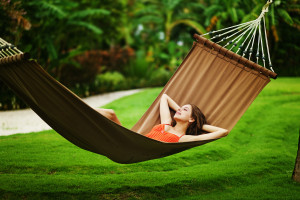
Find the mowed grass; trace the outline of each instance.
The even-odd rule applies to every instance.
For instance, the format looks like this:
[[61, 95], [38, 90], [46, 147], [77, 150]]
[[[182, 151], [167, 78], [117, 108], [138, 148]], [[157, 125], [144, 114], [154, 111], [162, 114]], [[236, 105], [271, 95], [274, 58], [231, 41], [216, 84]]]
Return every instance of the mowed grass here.
[[[300, 183], [294, 182], [291, 178], [294, 167], [297, 152], [300, 122], [300, 78], [280, 78], [272, 80], [256, 99], [227, 137], [205, 145], [197, 147], [169, 157], [128, 165], [115, 163], [103, 156], [80, 149], [66, 140], [54, 131], [49, 131], [0, 137], [0, 199], [300, 199]], [[105, 107], [114, 109], [125, 127], [131, 128], [142, 115], [158, 95], [162, 88], [153, 88], [115, 101]]]

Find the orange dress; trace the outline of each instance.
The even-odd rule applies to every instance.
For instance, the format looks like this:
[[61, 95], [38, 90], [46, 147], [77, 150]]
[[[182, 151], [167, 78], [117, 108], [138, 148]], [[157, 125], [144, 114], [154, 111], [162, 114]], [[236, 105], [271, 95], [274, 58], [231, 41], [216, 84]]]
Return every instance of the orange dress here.
[[166, 142], [174, 143], [179, 141], [179, 140], [183, 135], [179, 137], [179, 136], [176, 135], [165, 131], [165, 125], [169, 125], [167, 124], [161, 124], [154, 126], [151, 131], [147, 134], [145, 136], [159, 141]]

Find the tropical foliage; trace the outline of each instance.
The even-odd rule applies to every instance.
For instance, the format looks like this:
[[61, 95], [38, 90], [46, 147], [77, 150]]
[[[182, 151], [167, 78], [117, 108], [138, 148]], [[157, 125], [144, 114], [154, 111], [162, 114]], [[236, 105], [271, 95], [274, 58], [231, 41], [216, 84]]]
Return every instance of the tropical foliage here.
[[[99, 1], [73, 0], [30, 0], [26, 1], [14, 0], [0, 0], [0, 37], [18, 46], [21, 50], [29, 52], [54, 77], [82, 96], [119, 89], [124, 89], [157, 85], [164, 85], [179, 65], [191, 46], [193, 41], [192, 35], [196, 33], [201, 34], [212, 30], [216, 30], [251, 20], [257, 19], [266, 0], [230, 0], [226, 1], [218, 0], [118, 0], [114, 1], [104, 0]], [[273, 0], [274, 2], [269, 9], [266, 19], [266, 23], [274, 69], [280, 76], [300, 76], [298, 55], [300, 50], [299, 44], [300, 28], [300, 6], [297, 0]], [[0, 103], [0, 109], [16, 108], [25, 106], [0, 82], [1, 95]], [[120, 79], [120, 75], [124, 77], [126, 82], [123, 87], [107, 85], [107, 77]], [[103, 83], [101, 89], [97, 89], [99, 83]]]

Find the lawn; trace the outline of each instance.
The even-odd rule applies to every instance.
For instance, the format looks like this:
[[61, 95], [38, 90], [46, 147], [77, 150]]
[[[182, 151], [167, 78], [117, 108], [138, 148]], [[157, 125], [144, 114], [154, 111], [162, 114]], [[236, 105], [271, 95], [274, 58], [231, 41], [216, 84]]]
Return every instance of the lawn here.
[[[81, 149], [70, 143], [54, 131], [49, 131], [0, 137], [0, 199], [159, 199], [300, 199], [300, 183], [294, 182], [291, 177], [295, 162], [298, 144], [300, 121], [300, 78], [279, 78], [276, 80], [272, 80], [256, 99], [227, 137], [205, 145], [188, 150], [178, 154], [163, 158], [134, 164], [121, 164], [115, 163], [105, 157]], [[105, 106], [107, 108], [113, 108], [116, 112], [124, 126], [131, 128], [142, 115], [163, 88], [152, 88], [136, 94], [119, 99]]]

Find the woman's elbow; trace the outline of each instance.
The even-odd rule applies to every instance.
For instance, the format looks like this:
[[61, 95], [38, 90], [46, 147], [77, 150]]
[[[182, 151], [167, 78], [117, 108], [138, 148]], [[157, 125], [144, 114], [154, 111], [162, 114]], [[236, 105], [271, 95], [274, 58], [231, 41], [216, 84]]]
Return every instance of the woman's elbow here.
[[223, 137], [227, 136], [229, 133], [229, 131], [225, 129], [223, 129]]
[[161, 97], [164, 98], [168, 98], [168, 96], [165, 92], [164, 95], [163, 93]]

